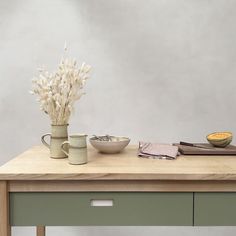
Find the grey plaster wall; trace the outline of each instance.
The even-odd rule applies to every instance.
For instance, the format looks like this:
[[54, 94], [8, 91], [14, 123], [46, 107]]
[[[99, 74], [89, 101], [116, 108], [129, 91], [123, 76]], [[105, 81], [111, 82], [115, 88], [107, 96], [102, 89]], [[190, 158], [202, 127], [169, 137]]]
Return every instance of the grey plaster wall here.
[[[79, 62], [85, 61], [93, 66], [92, 78], [88, 82], [86, 88], [87, 95], [76, 105], [76, 111], [70, 122], [70, 132], [81, 132], [91, 134], [110, 134], [125, 135], [131, 137], [133, 143], [142, 140], [161, 142], [173, 142], [181, 140], [192, 141], [204, 141], [207, 133], [219, 130], [229, 130], [236, 133], [235, 121], [236, 117], [235, 103], [236, 99], [236, 27], [236, 0], [230, 0], [44, 0], [0, 0], [0, 131], [1, 153], [0, 164], [4, 163], [27, 148], [40, 142], [40, 136], [49, 130], [50, 120], [41, 112], [35, 98], [28, 94], [31, 87], [31, 79], [36, 73], [36, 68], [44, 64], [49, 70], [53, 70], [59, 61], [63, 51], [64, 40], [68, 43], [70, 56], [78, 58]], [[120, 235], [235, 235], [235, 228], [221, 228], [147, 227], [109, 228], [104, 227], [58, 228], [48, 228], [48, 235]], [[34, 228], [14, 228], [13, 235], [18, 236], [32, 235]]]

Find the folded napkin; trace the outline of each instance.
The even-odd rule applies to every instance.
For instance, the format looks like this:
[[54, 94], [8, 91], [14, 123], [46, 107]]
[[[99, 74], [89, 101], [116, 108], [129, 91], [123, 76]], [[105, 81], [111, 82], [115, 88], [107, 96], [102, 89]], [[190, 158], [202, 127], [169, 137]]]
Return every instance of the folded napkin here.
[[158, 159], [167, 159], [171, 160], [176, 159], [176, 158], [178, 155], [178, 148], [179, 147], [168, 144], [151, 143], [147, 142], [139, 142], [138, 156], [141, 157], [151, 158]]

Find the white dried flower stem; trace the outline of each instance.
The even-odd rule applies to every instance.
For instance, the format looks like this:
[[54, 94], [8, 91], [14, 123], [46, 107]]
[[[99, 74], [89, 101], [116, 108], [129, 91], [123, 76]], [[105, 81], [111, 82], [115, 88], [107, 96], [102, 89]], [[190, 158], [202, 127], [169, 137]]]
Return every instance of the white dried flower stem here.
[[33, 79], [33, 89], [31, 92], [32, 94], [36, 94], [40, 103], [40, 108], [50, 117], [52, 124], [60, 125], [68, 123], [70, 116], [74, 109], [74, 102], [80, 99], [83, 94], [82, 90], [87, 79], [88, 79], [88, 75], [91, 68], [90, 66], [83, 63], [80, 68], [78, 67], [75, 59], [70, 59], [66, 58], [62, 59], [56, 72], [50, 73], [44, 69], [40, 69], [39, 72], [40, 72], [38, 77]]

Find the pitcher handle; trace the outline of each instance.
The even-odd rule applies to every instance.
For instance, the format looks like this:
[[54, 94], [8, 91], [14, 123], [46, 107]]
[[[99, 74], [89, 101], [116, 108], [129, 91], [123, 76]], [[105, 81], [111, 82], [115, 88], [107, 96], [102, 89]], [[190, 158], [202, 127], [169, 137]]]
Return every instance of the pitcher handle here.
[[41, 137], [41, 139], [42, 143], [48, 148], [50, 149], [50, 145], [45, 141], [45, 137], [48, 136], [52, 137], [51, 136], [51, 134], [49, 133], [45, 134]]
[[67, 144], [69, 144], [69, 141], [65, 141], [61, 144], [61, 148], [62, 152], [64, 152], [68, 157], [69, 155], [69, 153], [64, 149], [64, 145]]

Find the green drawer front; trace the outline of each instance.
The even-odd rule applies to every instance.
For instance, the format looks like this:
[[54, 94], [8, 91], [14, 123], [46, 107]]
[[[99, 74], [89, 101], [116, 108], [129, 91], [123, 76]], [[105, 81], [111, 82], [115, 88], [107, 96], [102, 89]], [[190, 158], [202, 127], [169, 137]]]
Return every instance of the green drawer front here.
[[[129, 193], [125, 192], [119, 193], [109, 192], [111, 193], [63, 193], [59, 193], [10, 193], [10, 221], [12, 226], [30, 226], [39, 225], [56, 226], [61, 225], [61, 226], [98, 225], [124, 225], [122, 226], [131, 225], [192, 225], [193, 221], [193, 193], [156, 193], [152, 192], [146, 193], [137, 192]], [[113, 200], [113, 206], [91, 206], [91, 199]]]
[[194, 196], [194, 225], [199, 226], [235, 226], [236, 224], [236, 193], [195, 193]]

